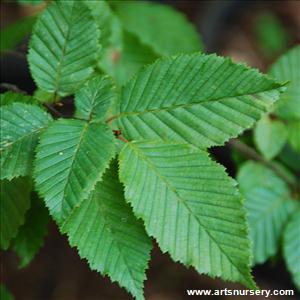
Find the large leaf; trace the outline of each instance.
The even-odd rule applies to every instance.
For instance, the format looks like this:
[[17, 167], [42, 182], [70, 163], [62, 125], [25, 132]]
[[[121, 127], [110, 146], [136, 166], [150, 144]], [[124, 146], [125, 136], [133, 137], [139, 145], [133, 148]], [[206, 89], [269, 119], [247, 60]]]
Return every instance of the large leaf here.
[[116, 93], [115, 88], [111, 80], [108, 76], [97, 76], [88, 81], [76, 94], [75, 98], [76, 110], [76, 117], [84, 118], [88, 120], [92, 119], [102, 121], [104, 120], [106, 116], [111, 103], [116, 101], [117, 94]]
[[288, 120], [291, 119], [300, 120], [300, 87], [300, 45], [299, 45], [290, 50], [276, 61], [272, 66], [269, 73], [277, 79], [283, 81], [290, 81], [287, 91], [283, 94], [279, 102], [278, 101], [278, 106], [275, 112], [279, 116]]
[[292, 275], [295, 284], [300, 291], [300, 209], [298, 209], [289, 222], [284, 232], [284, 246], [283, 244], [284, 255], [288, 268]]
[[158, 55], [171, 55], [179, 53], [190, 53], [198, 51], [202, 48], [200, 41], [200, 37], [191, 23], [189, 23], [184, 15], [168, 6], [144, 1], [117, 1], [112, 3], [118, 16], [121, 20], [124, 28], [134, 34], [146, 45], [153, 48]]
[[1, 179], [11, 179], [14, 177], [28, 175], [31, 171], [32, 162], [34, 154], [34, 150], [37, 143], [38, 136], [43, 129], [48, 126], [48, 124], [52, 119], [50, 115], [37, 106], [20, 103], [15, 103], [11, 105], [1, 106], [0, 111], [1, 134], [0, 141], [1, 165]]
[[49, 215], [47, 210], [43, 202], [33, 194], [33, 197], [31, 201], [31, 205], [30, 209], [26, 212], [26, 220], [24, 224], [20, 227], [18, 233], [16, 237], [12, 242], [12, 246], [13, 250], [17, 253], [20, 258], [20, 267], [24, 267], [27, 266], [37, 253], [43, 244], [45, 235], [46, 237], [49, 219]]
[[1, 249], [7, 249], [9, 246], [11, 241], [17, 234], [19, 227], [24, 223], [25, 219], [25, 215], [30, 206], [30, 199], [31, 185], [30, 181], [25, 178], [18, 178], [11, 181], [5, 180], [1, 180], [1, 185], [0, 194], [1, 192], [0, 203], [1, 207], [0, 214], [1, 220], [0, 237], [0, 241]]
[[21, 19], [12, 24], [9, 25], [2, 30], [0, 35], [1, 39], [0, 44], [0, 50], [1, 52], [15, 48], [31, 31], [34, 24], [36, 20], [36, 16], [29, 16]]
[[103, 177], [103, 180], [97, 184], [95, 189], [86, 200], [82, 202], [80, 206], [76, 207], [62, 227], [62, 231], [68, 234], [69, 238], [70, 244], [77, 247], [81, 257], [87, 259], [91, 268], [100, 272], [104, 275], [108, 274], [113, 281], [117, 281], [138, 299], [143, 299], [143, 282], [145, 278], [145, 270], [150, 257], [151, 243], [145, 232], [142, 222], [138, 221], [133, 215], [130, 207], [125, 201], [123, 193], [123, 188], [118, 179], [117, 171], [117, 167], [114, 163]]
[[265, 158], [269, 160], [273, 158], [281, 151], [284, 146], [286, 142], [288, 137], [288, 133], [287, 129], [285, 125], [282, 121], [278, 120], [273, 120], [267, 116], [265, 116], [257, 123], [254, 132], [254, 140], [257, 147]]
[[30, 44], [29, 58], [28, 56], [31, 73], [39, 88], [51, 92], [56, 92], [61, 95], [72, 94], [91, 74], [96, 61], [99, 49], [98, 39], [99, 37], [99, 32], [95, 21], [91, 14], [90, 10], [83, 1], [57, 1], [49, 6], [43, 14], [39, 18], [35, 26]]
[[248, 217], [251, 237], [253, 244], [253, 263], [264, 263], [269, 257], [273, 256], [277, 253], [282, 232], [286, 222], [296, 206], [296, 201], [291, 200], [289, 189], [285, 182], [280, 178], [271, 170], [264, 166], [253, 162], [246, 162], [239, 171], [238, 176], [238, 180], [241, 191], [245, 197], [245, 205], [248, 211]]
[[136, 215], [144, 220], [146, 229], [149, 235], [155, 237], [161, 249], [168, 252], [175, 261], [179, 261], [188, 266], [194, 266], [199, 273], [207, 274], [213, 277], [217, 276], [223, 279], [242, 283], [251, 288], [255, 287], [250, 272], [250, 244], [248, 239], [246, 218], [241, 196], [236, 188], [235, 181], [227, 176], [224, 168], [211, 160], [206, 152], [187, 144], [176, 144], [160, 142], [128, 142], [120, 154], [120, 177], [125, 186], [125, 199], [130, 202]]
[[79, 120], [72, 120], [60, 119], [52, 124], [42, 135], [37, 150], [34, 175], [35, 179], [36, 187], [39, 193], [45, 200], [46, 204], [55, 220], [60, 224], [69, 214], [83, 199], [87, 198], [90, 192], [94, 189], [96, 182], [100, 180], [104, 171], [114, 154], [114, 137], [112, 133], [106, 125], [94, 122], [90, 123]]
[[245, 129], [251, 127], [256, 120], [260, 119], [262, 114], [267, 111], [273, 102], [278, 99], [281, 85], [275, 82], [253, 69], [249, 69], [243, 65], [235, 64], [230, 60], [213, 55], [193, 54], [161, 59], [150, 66], [145, 68], [123, 88], [119, 107], [118, 124], [125, 137], [130, 140], [153, 139], [168, 139], [193, 144], [201, 148], [205, 148], [215, 145], [221, 145], [230, 138], [236, 136]]

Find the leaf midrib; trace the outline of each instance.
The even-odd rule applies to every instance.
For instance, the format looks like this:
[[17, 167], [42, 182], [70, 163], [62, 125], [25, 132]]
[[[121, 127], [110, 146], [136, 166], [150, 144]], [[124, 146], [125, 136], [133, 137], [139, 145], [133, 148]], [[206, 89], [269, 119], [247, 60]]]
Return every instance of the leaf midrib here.
[[176, 190], [166, 178], [162, 176], [151, 162], [144, 154], [139, 148], [134, 146], [134, 143], [128, 143], [129, 147], [130, 147], [134, 150], [133, 151], [137, 153], [137, 156], [141, 157], [159, 178], [163, 179], [162, 180], [166, 185], [176, 196], [181, 202], [188, 211], [191, 216], [195, 218], [198, 224], [204, 229], [207, 234], [211, 239], [217, 246], [219, 249], [227, 258], [236, 269], [246, 280], [247, 283], [248, 281], [247, 275], [246, 277], [244, 277], [245, 275], [239, 268], [239, 267], [235, 265], [229, 256], [224, 252], [223, 248], [219, 245], [215, 239], [206, 228], [202, 223], [197, 216], [194, 215], [192, 210], [189, 208], [185, 202], [185, 200], [181, 198], [181, 197]]

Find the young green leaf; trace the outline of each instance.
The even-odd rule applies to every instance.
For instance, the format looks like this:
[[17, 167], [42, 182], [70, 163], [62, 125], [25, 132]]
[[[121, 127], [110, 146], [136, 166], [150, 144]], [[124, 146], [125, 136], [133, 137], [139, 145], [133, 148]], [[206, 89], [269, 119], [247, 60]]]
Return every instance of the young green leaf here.
[[20, 227], [17, 235], [12, 242], [12, 246], [13, 250], [17, 253], [21, 260], [19, 264], [20, 268], [27, 266], [37, 253], [42, 246], [47, 233], [47, 229], [49, 221], [49, 216], [48, 211], [43, 203], [34, 193], [31, 202], [31, 206], [26, 215], [26, 220], [24, 224]]
[[125, 201], [123, 193], [123, 188], [118, 179], [117, 167], [114, 162], [105, 174], [102, 181], [97, 183], [95, 190], [77, 207], [72, 212], [62, 227], [62, 231], [68, 234], [69, 238], [70, 244], [77, 247], [81, 257], [87, 259], [91, 268], [98, 271], [104, 275], [109, 275], [112, 281], [117, 281], [120, 285], [124, 287], [137, 299], [144, 299], [143, 294], [143, 282], [145, 278], [145, 271], [150, 256], [151, 242], [144, 229], [142, 222], [137, 220], [134, 216], [130, 207]]
[[199, 273], [207, 274], [213, 277], [217, 276], [223, 279], [241, 283], [250, 288], [256, 288], [250, 273], [250, 245], [248, 237], [246, 219], [241, 196], [237, 190], [235, 181], [228, 177], [223, 167], [212, 161], [206, 152], [187, 144], [175, 144], [168, 142], [160, 141], [156, 142], [128, 142], [120, 154], [120, 178], [125, 186], [125, 198], [131, 204], [136, 215], [144, 220], [147, 233], [156, 239], [162, 251], [169, 252], [174, 261], [179, 261], [188, 266], [194, 266]]
[[290, 144], [296, 152], [297, 151], [300, 155], [300, 121], [292, 121], [288, 123], [288, 140]]
[[8, 26], [2, 30], [0, 35], [1, 39], [0, 46], [0, 50], [1, 52], [15, 48], [27, 35], [29, 35], [35, 22], [36, 22], [37, 17], [35, 16], [29, 16], [23, 18]]
[[276, 156], [280, 152], [284, 146], [287, 140], [288, 136], [288, 131], [285, 125], [282, 121], [278, 120], [271, 120], [268, 116], [264, 116], [256, 125], [254, 132], [254, 140], [257, 147], [266, 159], [270, 160]]
[[295, 284], [300, 291], [300, 209], [298, 209], [289, 222], [286, 227], [284, 233], [284, 239], [283, 243], [284, 257], [288, 268], [292, 275]]
[[179, 53], [190, 53], [201, 50], [202, 47], [199, 35], [193, 25], [189, 23], [184, 15], [168, 6], [146, 1], [114, 1], [112, 5], [121, 21], [125, 29], [134, 34], [146, 45], [154, 49], [155, 52], [159, 55], [173, 55]]
[[1, 165], [1, 179], [11, 179], [15, 177], [28, 175], [31, 171], [33, 156], [38, 137], [41, 131], [46, 128], [52, 119], [50, 115], [37, 106], [20, 103], [13, 103], [15, 104], [2, 106], [0, 109], [0, 116], [1, 132], [0, 143]]
[[262, 114], [268, 110], [272, 103], [278, 99], [282, 85], [261, 74], [254, 69], [250, 69], [241, 64], [234, 64], [231, 60], [212, 55], [195, 54], [193, 55], [182, 55], [170, 58], [164, 58], [145, 68], [123, 88], [119, 108], [118, 123], [125, 137], [130, 140], [157, 139], [164, 139], [187, 142], [203, 149], [216, 145], [221, 145], [230, 138], [234, 137], [253, 125], [255, 121], [259, 120]]
[[60, 120], [53, 122], [41, 137], [37, 150], [34, 174], [36, 188], [40, 195], [44, 198], [47, 205], [53, 218], [60, 224], [83, 199], [87, 198], [89, 194], [94, 188], [96, 183], [101, 179], [102, 175], [110, 160], [114, 155], [115, 150], [114, 141], [114, 136], [111, 131], [106, 125], [94, 122], [90, 123], [81, 120], [65, 119]]
[[90, 10], [83, 1], [57, 1], [49, 6], [43, 14], [39, 18], [35, 26], [30, 44], [29, 56], [28, 57], [31, 73], [39, 88], [49, 92], [54, 92], [60, 95], [65, 95], [74, 93], [87, 79], [91, 74], [96, 63], [97, 55], [99, 48], [98, 40], [99, 38], [99, 32], [95, 21], [91, 14]]
[[250, 233], [253, 244], [253, 264], [266, 262], [269, 257], [273, 256], [277, 253], [282, 232], [287, 220], [294, 210], [296, 206], [296, 201], [291, 200], [289, 189], [285, 182], [280, 178], [271, 170], [264, 166], [253, 162], [246, 162], [240, 169], [237, 177], [241, 191], [245, 198], [245, 205], [247, 209], [250, 228]]
[[1, 211], [0, 209], [1, 217], [0, 240], [1, 249], [7, 249], [9, 246], [11, 241], [17, 234], [19, 227], [24, 223], [25, 219], [25, 215], [30, 206], [30, 199], [31, 185], [30, 181], [26, 178], [17, 178], [11, 181], [5, 180], [1, 180], [0, 199]]
[[0, 106], [2, 106], [12, 104], [16, 102], [19, 102], [27, 104], [37, 104], [37, 103], [36, 99], [31, 96], [10, 91], [3, 93], [0, 94]]
[[289, 120], [291, 119], [300, 120], [300, 87], [300, 44], [286, 53], [277, 60], [272, 66], [269, 73], [277, 79], [283, 81], [290, 81], [286, 92], [282, 95], [275, 112], [277, 115], [285, 119]]
[[117, 95], [115, 88], [111, 79], [107, 76], [96, 76], [88, 81], [76, 94], [75, 98], [76, 112], [75, 116], [89, 120], [91, 119], [100, 121], [104, 121], [111, 103], [116, 101]]

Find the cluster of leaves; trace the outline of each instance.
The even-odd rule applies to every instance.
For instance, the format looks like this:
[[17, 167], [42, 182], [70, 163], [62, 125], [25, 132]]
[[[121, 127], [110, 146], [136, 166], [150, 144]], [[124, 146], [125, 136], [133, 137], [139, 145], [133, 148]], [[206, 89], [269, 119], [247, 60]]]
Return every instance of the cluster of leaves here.
[[[271, 66], [269, 74], [281, 81], [290, 81], [287, 89], [268, 115], [264, 116], [256, 125], [254, 129], [254, 143], [265, 159], [268, 167], [258, 163], [248, 162], [240, 166], [238, 177], [240, 188], [246, 200], [245, 204], [249, 213], [248, 217], [253, 248], [253, 264], [259, 264], [276, 255], [281, 247], [288, 268], [292, 275], [295, 284], [300, 290], [300, 204], [295, 198], [299, 198], [299, 180], [280, 163], [284, 162], [291, 169], [299, 173], [300, 149], [300, 46], [296, 46], [281, 57]], [[286, 159], [292, 153], [294, 158], [291, 162]]]
[[[137, 299], [143, 299], [143, 284], [151, 250], [151, 237], [155, 238], [163, 252], [168, 252], [173, 260], [195, 268], [199, 273], [241, 283], [250, 288], [256, 287], [251, 275], [251, 251], [245, 207], [236, 182], [226, 174], [225, 169], [209, 156], [208, 149], [213, 146], [221, 146], [231, 138], [236, 137], [270, 111], [286, 86], [255, 70], [221, 57], [200, 53], [201, 44], [194, 28], [182, 15], [168, 7], [146, 2], [57, 1], [48, 6], [38, 18], [31, 37], [28, 58], [31, 73], [38, 89], [33, 97], [9, 92], [1, 96], [1, 249], [11, 248], [20, 255], [23, 267], [28, 263], [41, 246], [48, 222], [46, 206], [62, 233], [67, 235], [71, 246], [76, 247], [80, 256], [88, 261], [91, 268], [116, 281]], [[58, 101], [65, 97], [74, 95], [75, 112], [72, 118], [54, 118], [46, 111], [44, 102]], [[293, 205], [287, 204], [286, 211], [291, 211]], [[286, 239], [292, 241], [292, 237], [287, 233]], [[283, 185], [280, 192], [285, 194]], [[287, 252], [292, 247], [287, 244]]]

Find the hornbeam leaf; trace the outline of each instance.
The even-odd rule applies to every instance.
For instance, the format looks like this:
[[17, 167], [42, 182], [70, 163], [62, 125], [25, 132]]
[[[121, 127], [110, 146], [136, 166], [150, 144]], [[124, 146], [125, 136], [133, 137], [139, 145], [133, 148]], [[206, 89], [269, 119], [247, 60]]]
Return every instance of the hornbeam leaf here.
[[13, 250], [17, 253], [20, 258], [20, 262], [19, 266], [22, 268], [28, 265], [43, 245], [44, 239], [47, 233], [47, 229], [49, 221], [49, 216], [48, 211], [45, 206], [43, 202], [34, 194], [32, 196], [31, 205], [30, 209], [26, 212], [26, 220], [24, 224], [20, 227], [17, 235], [12, 242], [12, 246]]
[[5, 105], [0, 108], [0, 115], [1, 131], [0, 142], [1, 164], [1, 179], [11, 179], [15, 177], [28, 175], [31, 171], [32, 164], [35, 146], [36, 146], [38, 137], [41, 131], [46, 128], [52, 119], [50, 115], [37, 106], [20, 103], [15, 103], [11, 105]]
[[95, 65], [99, 49], [98, 38], [99, 40], [99, 32], [95, 21], [89, 9], [83, 1], [57, 1], [49, 6], [39, 18], [35, 26], [30, 44], [29, 56], [28, 57], [31, 73], [39, 88], [49, 92], [55, 92], [61, 95], [71, 94], [80, 87], [91, 74]]
[[30, 206], [30, 199], [31, 185], [30, 181], [26, 178], [17, 178], [11, 181], [5, 180], [1, 180], [1, 184], [0, 195], [1, 193], [0, 202], [1, 207], [0, 214], [1, 220], [0, 237], [0, 241], [1, 249], [7, 249], [9, 246], [11, 241], [17, 234], [19, 227], [24, 223], [25, 219], [25, 215]]
[[245, 206], [247, 207], [251, 238], [253, 243], [253, 264], [265, 262], [269, 257], [273, 256], [277, 253], [282, 232], [287, 220], [294, 210], [296, 206], [296, 201], [292, 200], [290, 194], [287, 184], [271, 170], [264, 166], [253, 162], [246, 162], [240, 169], [238, 175], [238, 180], [241, 191], [245, 198]]
[[124, 136], [130, 140], [157, 139], [165, 139], [182, 142], [187, 142], [203, 149], [216, 145], [221, 145], [230, 138], [236, 136], [246, 129], [251, 127], [272, 104], [277, 100], [282, 89], [281, 84], [275, 82], [254, 69], [250, 69], [243, 65], [233, 63], [230, 59], [226, 59], [213, 55], [197, 54], [191, 55], [182, 55], [170, 58], [164, 58], [145, 68], [123, 88], [119, 107], [118, 124]]
[[125, 201], [123, 193], [123, 188], [118, 179], [117, 166], [113, 163], [108, 171], [106, 171], [102, 181], [97, 183], [95, 190], [77, 207], [72, 212], [62, 227], [62, 231], [68, 234], [70, 244], [77, 247], [81, 257], [87, 259], [91, 268], [98, 271], [104, 275], [109, 275], [112, 281], [116, 281], [138, 299], [144, 299], [143, 294], [143, 282], [145, 278], [145, 270], [150, 257], [151, 243], [149, 238], [146, 234], [142, 222], [135, 218], [130, 207]]
[[107, 76], [96, 76], [90, 80], [77, 92], [75, 96], [76, 114], [77, 117], [85, 118], [88, 120], [92, 119], [95, 120], [103, 121], [106, 116], [111, 103], [114, 102], [117, 96], [112, 80]]
[[128, 142], [120, 154], [120, 178], [125, 186], [125, 198], [131, 204], [136, 215], [144, 220], [147, 233], [156, 238], [161, 249], [168, 252], [175, 261], [179, 261], [188, 266], [194, 266], [199, 273], [207, 274], [213, 277], [217, 276], [223, 279], [241, 283], [251, 288], [256, 288], [250, 273], [250, 245], [248, 237], [246, 219], [241, 196], [236, 187], [236, 182], [227, 176], [223, 167], [214, 162], [209, 158], [208, 153], [188, 144], [175, 144], [168, 142], [145, 142]]
[[191, 23], [189, 23], [185, 16], [169, 6], [145, 1], [114, 1], [112, 5], [121, 21], [125, 29], [134, 34], [146, 45], [153, 48], [158, 55], [173, 55], [179, 53], [190, 53], [201, 50], [202, 46], [200, 41], [200, 37], [196, 30]]
[[282, 118], [289, 120], [293, 119], [300, 121], [300, 87], [300, 45], [298, 45], [286, 53], [281, 56], [272, 66], [269, 73], [273, 76], [278, 80], [286, 81], [290, 81], [286, 91], [278, 102], [276, 107], [275, 113]]
[[284, 257], [288, 268], [292, 275], [295, 284], [300, 291], [300, 209], [298, 209], [286, 226], [284, 233], [283, 247], [284, 253]]
[[115, 150], [114, 141], [114, 136], [106, 125], [94, 122], [89, 123], [81, 120], [61, 119], [53, 122], [41, 137], [37, 150], [34, 174], [37, 191], [44, 198], [52, 216], [59, 224], [71, 213], [72, 209], [84, 199], [88, 197], [89, 193], [94, 189], [96, 182], [100, 180], [104, 171], [113, 155]]

